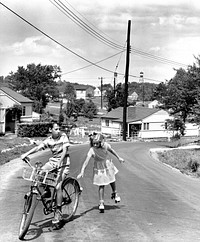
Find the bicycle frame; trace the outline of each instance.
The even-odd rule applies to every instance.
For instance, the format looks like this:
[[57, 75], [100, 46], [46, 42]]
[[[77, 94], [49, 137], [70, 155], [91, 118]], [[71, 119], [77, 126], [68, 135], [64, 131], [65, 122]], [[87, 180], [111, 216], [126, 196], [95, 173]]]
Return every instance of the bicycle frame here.
[[[27, 194], [26, 193], [24, 198], [27, 199], [25, 198], [31, 194], [29, 193], [36, 194], [38, 196], [39, 196], [37, 200], [40, 200], [42, 203], [44, 207], [44, 209], [43, 211], [45, 215], [47, 215], [53, 212], [56, 206], [56, 203], [53, 207], [53, 203], [55, 202], [56, 198], [56, 187], [55, 187], [48, 185], [44, 185], [44, 187], [47, 186], [51, 187], [53, 191], [53, 193], [51, 199], [47, 200], [45, 200], [47, 199], [42, 197], [42, 193], [41, 191], [39, 182], [35, 181], [37, 182], [32, 182], [32, 185], [30, 186], [30, 190]], [[28, 159], [25, 159], [25, 162], [32, 168], [34, 168], [34, 166], [32, 166]], [[36, 165], [36, 169], [38, 168]]]
[[[56, 188], [59, 177], [57, 174], [57, 176], [52, 173], [48, 173], [52, 171], [43, 171], [40, 165], [32, 166], [28, 159], [23, 160], [32, 168], [31, 171], [27, 169], [24, 169], [23, 178], [32, 182], [29, 191], [24, 195], [25, 200], [23, 210], [19, 231], [19, 240], [23, 240], [28, 230], [32, 220], [34, 212], [38, 202], [41, 201], [43, 205], [43, 211], [45, 215], [47, 215], [55, 211], [57, 206], [56, 207], [57, 193], [57, 188]], [[66, 177], [63, 181], [61, 187], [63, 194], [63, 200], [61, 205], [63, 214], [62, 221], [67, 222], [71, 219], [76, 212], [78, 206], [79, 200], [79, 196], [82, 191], [78, 182], [75, 178], [71, 177]], [[46, 198], [42, 195], [44, 194], [41, 189], [41, 183], [45, 192], [45, 186], [47, 186], [53, 190], [52, 195], [50, 199]], [[58, 170], [57, 168], [52, 170], [53, 172]]]
[[[43, 211], [45, 215], [47, 215], [51, 213], [55, 210], [56, 206], [56, 187], [55, 187], [48, 185], [43, 185], [45, 186], [49, 186], [49, 188], [52, 188], [53, 192], [51, 199], [45, 200], [47, 199], [42, 197], [42, 193], [40, 190], [40, 184], [37, 184], [40, 182], [31, 182], [33, 183], [30, 187], [30, 191], [28, 192], [36, 194], [37, 196], [39, 195], [38, 201], [39, 199], [42, 203], [44, 207]], [[78, 182], [75, 178], [71, 177], [67, 177], [62, 181], [69, 181], [73, 180], [73, 183], [77, 186], [78, 190], [78, 193], [81, 194], [82, 190]], [[34, 168], [34, 166], [32, 166], [28, 159], [24, 159], [25, 162], [32, 168]], [[68, 193], [67, 194], [69, 200], [70, 198], [70, 197]], [[39, 168], [39, 164], [38, 167], [36, 165], [36, 169]], [[52, 171], [54, 170], [56, 169], [52, 169]], [[26, 193], [25, 197], [27, 195]]]

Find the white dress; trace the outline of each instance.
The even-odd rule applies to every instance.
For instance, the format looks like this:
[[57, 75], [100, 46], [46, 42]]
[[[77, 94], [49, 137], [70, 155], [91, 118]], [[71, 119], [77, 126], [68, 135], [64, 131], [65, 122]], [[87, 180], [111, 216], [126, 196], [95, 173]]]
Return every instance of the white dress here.
[[118, 170], [114, 165], [108, 153], [108, 149], [110, 146], [109, 144], [105, 142], [103, 145], [104, 146], [99, 148], [93, 147], [91, 147], [89, 151], [91, 155], [94, 159], [93, 178], [93, 184], [96, 185], [100, 186], [101, 185], [107, 185], [115, 181], [115, 175], [117, 174]]

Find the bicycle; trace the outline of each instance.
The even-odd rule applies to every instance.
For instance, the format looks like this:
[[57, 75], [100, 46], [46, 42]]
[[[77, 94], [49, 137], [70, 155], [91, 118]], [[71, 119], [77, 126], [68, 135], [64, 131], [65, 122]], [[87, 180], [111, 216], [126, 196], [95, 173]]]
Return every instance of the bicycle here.
[[[43, 170], [41, 168], [41, 162], [37, 163], [36, 162], [36, 166], [32, 166], [28, 158], [23, 159], [29, 166], [28, 168], [24, 168], [23, 174], [22, 178], [29, 181], [32, 183], [28, 192], [25, 194], [24, 199], [25, 199], [22, 216], [19, 231], [19, 239], [23, 240], [28, 230], [32, 220], [36, 206], [40, 200], [44, 206], [43, 211], [46, 216], [47, 215], [55, 212], [56, 206], [56, 188], [58, 176], [58, 168], [53, 169], [49, 171]], [[62, 205], [63, 222], [67, 222], [71, 220], [77, 209], [79, 201], [79, 196], [82, 190], [77, 180], [71, 176], [67, 176], [62, 183], [63, 198]], [[53, 191], [50, 199], [48, 199], [42, 196], [47, 186]]]

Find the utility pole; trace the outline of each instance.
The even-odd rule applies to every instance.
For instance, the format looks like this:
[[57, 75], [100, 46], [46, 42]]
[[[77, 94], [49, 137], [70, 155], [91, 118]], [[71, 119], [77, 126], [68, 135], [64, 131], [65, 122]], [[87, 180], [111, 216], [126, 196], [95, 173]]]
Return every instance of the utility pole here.
[[127, 107], [128, 91], [128, 84], [129, 70], [130, 54], [130, 36], [131, 24], [131, 20], [129, 20], [128, 23], [127, 40], [127, 45], [126, 58], [126, 62], [125, 79], [125, 87], [124, 100], [123, 117], [123, 140], [126, 141], [127, 129]]
[[114, 92], [115, 94], [116, 88], [116, 82], [117, 76], [117, 72], [114, 72], [114, 87], [113, 85]]
[[142, 83], [142, 95], [143, 107], [144, 105], [144, 80], [143, 76], [144, 74], [141, 70], [140, 75], [140, 79]]
[[103, 107], [103, 77], [101, 77], [97, 78], [101, 80], [101, 89], [100, 87], [101, 95], [101, 110]]

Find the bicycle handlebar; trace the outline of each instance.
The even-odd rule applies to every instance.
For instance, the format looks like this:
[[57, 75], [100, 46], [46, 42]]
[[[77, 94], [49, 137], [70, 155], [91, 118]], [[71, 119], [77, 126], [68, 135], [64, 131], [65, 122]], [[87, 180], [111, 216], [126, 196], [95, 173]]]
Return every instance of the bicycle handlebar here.
[[30, 162], [30, 158], [26, 157], [25, 158], [21, 159], [31, 167], [33, 168], [33, 167]]
[[[22, 159], [25, 163], [27, 163], [30, 167], [35, 168], [30, 162], [30, 158], [26, 157]], [[55, 172], [62, 168], [69, 166], [67, 165], [62, 165], [62, 166], [54, 168], [48, 171], [52, 172]]]

